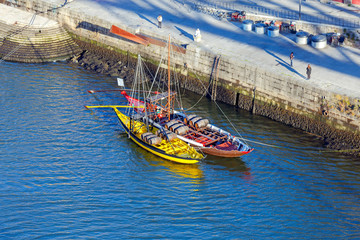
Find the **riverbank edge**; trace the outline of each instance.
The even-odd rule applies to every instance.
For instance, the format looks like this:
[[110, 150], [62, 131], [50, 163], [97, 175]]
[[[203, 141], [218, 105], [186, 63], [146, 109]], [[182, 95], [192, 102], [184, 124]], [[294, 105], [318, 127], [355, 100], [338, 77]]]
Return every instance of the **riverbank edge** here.
[[[360, 150], [358, 111], [360, 100], [321, 90], [305, 82], [299, 82], [287, 76], [280, 76], [249, 65], [243, 62], [234, 62], [230, 59], [222, 58], [219, 69], [220, 69], [219, 81], [216, 85], [217, 93], [217, 100], [224, 102], [283, 123], [289, 126], [304, 130], [322, 137], [325, 141], [325, 145], [333, 149], [341, 150], [351, 154]], [[76, 38], [88, 39], [91, 43], [99, 45], [114, 52], [118, 51], [126, 54], [128, 59], [135, 58], [139, 52], [142, 57], [153, 63], [157, 63], [161, 56], [162, 48], [154, 45], [144, 46], [113, 36], [109, 32], [110, 23], [103, 19], [81, 13], [72, 9], [62, 8], [55, 12], [45, 10], [54, 7], [40, 0], [18, 1], [17, 7], [24, 8], [28, 11], [40, 12], [46, 17], [56, 20]], [[196, 93], [201, 94], [202, 85], [208, 83], [213, 70], [214, 54], [205, 51], [198, 46], [190, 44], [186, 49], [186, 53], [174, 59], [179, 71], [189, 77], [197, 77], [203, 81], [197, 84], [193, 80], [191, 84], [185, 83], [183, 87]], [[91, 69], [95, 66], [97, 72], [101, 73], [101, 68], [94, 63], [87, 67]], [[133, 32], [134, 30], [120, 24], [116, 24], [129, 32]], [[153, 37], [162, 38], [143, 30], [142, 32]], [[184, 62], [187, 63], [188, 68], [184, 69]]]
[[[217, 100], [240, 108], [251, 112], [256, 115], [263, 116], [291, 127], [305, 131], [309, 133], [314, 134], [324, 141], [324, 146], [328, 148], [346, 155], [360, 156], [360, 135], [356, 133], [337, 129], [327, 124], [322, 117], [318, 115], [303, 115], [295, 113], [280, 106], [265, 102], [256, 97], [256, 89], [255, 95], [244, 95], [229, 89], [225, 86], [219, 85], [217, 90], [218, 96]], [[123, 78], [126, 82], [131, 83], [134, 74], [134, 70], [137, 60], [137, 55], [128, 52], [120, 49], [116, 49], [95, 41], [78, 36], [72, 35], [75, 41], [84, 52], [70, 60], [70, 64], [74, 64], [79, 65], [90, 71], [94, 71], [100, 74]], [[201, 95], [206, 94], [203, 89], [203, 84], [208, 84], [208, 80], [206, 76], [200, 76], [187, 70], [187, 75], [179, 75], [181, 87]], [[151, 59], [143, 59], [147, 62], [149, 69], [155, 72], [158, 64], [157, 62]], [[236, 104], [233, 103], [236, 98]]]

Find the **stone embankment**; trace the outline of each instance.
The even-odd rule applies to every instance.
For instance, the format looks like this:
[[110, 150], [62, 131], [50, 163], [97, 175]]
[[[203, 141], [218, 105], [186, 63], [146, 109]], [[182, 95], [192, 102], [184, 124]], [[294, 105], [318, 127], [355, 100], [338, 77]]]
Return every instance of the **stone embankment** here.
[[[178, 71], [182, 73], [182, 87], [200, 94], [209, 90], [210, 95], [216, 91], [216, 99], [266, 117], [320, 136], [324, 139], [324, 143], [330, 148], [340, 150], [347, 154], [359, 154], [360, 148], [360, 99], [321, 89], [304, 81], [300, 81], [290, 76], [277, 74], [241, 61], [234, 61], [230, 58], [222, 57], [218, 67], [214, 68], [217, 55], [203, 49], [196, 45], [189, 44], [184, 52], [174, 54], [172, 59]], [[30, 1], [18, 1], [18, 7], [33, 11], [45, 13], [44, 15], [57, 21], [70, 32], [84, 52], [72, 59], [73, 63], [80, 64], [85, 68], [100, 73], [123, 77], [127, 81], [131, 81], [137, 54], [139, 54], [155, 67], [163, 56], [164, 48], [157, 45], [141, 45], [118, 37], [110, 33], [109, 29], [113, 23], [96, 17], [78, 13], [70, 8], [60, 9], [56, 14], [45, 11], [52, 6], [41, 0], [34, 0]], [[141, 30], [141, 34], [165, 41], [161, 36], [155, 36], [154, 33]], [[133, 33], [139, 33], [134, 30], [119, 24], [118, 26]], [[217, 81], [209, 86], [209, 78], [216, 76]]]
[[122, 54], [92, 44], [88, 42], [81, 41], [77, 39], [74, 39], [78, 46], [83, 50], [81, 54], [74, 56], [69, 63], [81, 65], [84, 69], [96, 72], [100, 74], [123, 78], [127, 82], [131, 81], [134, 75], [134, 67], [136, 62], [133, 58], [129, 58]]
[[[227, 89], [226, 87], [218, 86], [217, 92], [218, 100], [233, 105], [234, 99], [236, 100], [236, 105], [240, 108], [250, 111], [254, 114], [264, 116], [292, 127], [300, 129], [319, 136], [324, 140], [324, 145], [330, 149], [334, 149], [344, 154], [351, 155], [360, 155], [360, 136], [352, 132], [341, 130], [331, 127], [324, 121], [314, 119], [294, 113], [278, 106], [255, 100], [254, 96], [234, 95], [233, 91]], [[70, 60], [71, 64], [78, 64], [88, 70], [94, 71], [98, 73], [122, 78], [127, 82], [131, 82], [134, 76], [134, 68], [137, 60], [133, 57], [127, 54], [121, 53], [87, 42], [79, 40], [75, 40], [78, 45], [84, 50], [83, 53]], [[203, 88], [197, 78], [190, 75], [179, 77], [182, 87], [199, 94], [205, 94]], [[148, 63], [154, 74], [156, 70], [157, 66]], [[324, 115], [322, 118], [326, 118]]]

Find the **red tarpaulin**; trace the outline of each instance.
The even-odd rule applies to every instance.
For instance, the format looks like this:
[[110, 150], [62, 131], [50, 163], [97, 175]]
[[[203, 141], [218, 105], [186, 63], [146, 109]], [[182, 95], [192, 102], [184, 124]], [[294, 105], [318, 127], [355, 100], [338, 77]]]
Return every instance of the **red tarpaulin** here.
[[[167, 45], [167, 43], [163, 41], [159, 40], [146, 36], [138, 34], [135, 35], [143, 39], [149, 43], [155, 45], [161, 46], [162, 47], [166, 47]], [[186, 49], [180, 46], [173, 44], [171, 44], [171, 46], [172, 50], [180, 53], [184, 54], [186, 53]]]
[[110, 27], [110, 32], [114, 34], [118, 35], [122, 37], [140, 44], [147, 45], [149, 44], [146, 40], [135, 35], [120, 28], [114, 25], [112, 25], [111, 29]]
[[[122, 37], [140, 44], [146, 45], [151, 44], [157, 45], [163, 47], [164, 47], [168, 44], [166, 42], [159, 40], [146, 36], [138, 34], [135, 35], [120, 28], [114, 25], [112, 25], [111, 29], [110, 27], [110, 32], [117, 35]], [[184, 54], [186, 53], [186, 49], [182, 47], [178, 46], [174, 44], [171, 44], [173, 51], [179, 52]]]

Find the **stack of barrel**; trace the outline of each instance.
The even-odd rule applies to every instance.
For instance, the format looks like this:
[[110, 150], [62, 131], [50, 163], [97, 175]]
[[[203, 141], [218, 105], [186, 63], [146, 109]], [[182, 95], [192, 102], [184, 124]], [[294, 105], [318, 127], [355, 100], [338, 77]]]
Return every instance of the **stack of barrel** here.
[[179, 135], [184, 135], [189, 132], [189, 127], [187, 126], [183, 123], [179, 121], [174, 119], [167, 123], [166, 122], [165, 128], [168, 129], [173, 132]]
[[172, 141], [177, 138], [177, 135], [176, 134], [172, 132], [167, 129], [160, 129], [156, 131], [156, 135], [161, 138], [168, 141]]
[[205, 127], [209, 124], [209, 120], [207, 119], [203, 119], [203, 118], [196, 115], [189, 115], [188, 117], [184, 119], [184, 121], [185, 123], [190, 125], [192, 127], [196, 127], [194, 128], [200, 129]]
[[150, 132], [146, 132], [142, 134], [141, 137], [142, 140], [151, 145], [157, 145], [161, 144], [162, 139], [154, 134]]

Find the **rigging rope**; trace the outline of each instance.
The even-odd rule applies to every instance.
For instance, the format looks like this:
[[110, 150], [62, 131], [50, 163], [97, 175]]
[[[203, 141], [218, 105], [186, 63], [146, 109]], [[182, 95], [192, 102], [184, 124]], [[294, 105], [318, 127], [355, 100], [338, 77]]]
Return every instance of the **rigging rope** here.
[[278, 148], [283, 148], [283, 147], [270, 144], [267, 144], [251, 140], [243, 138], [242, 139], [247, 141], [250, 142], [257, 144], [271, 147]]
[[146, 62], [143, 62], [148, 72], [151, 76], [153, 80], [151, 86], [149, 90], [149, 94], [148, 94], [147, 98], [150, 97], [151, 92], [155, 83], [156, 82], [157, 82], [158, 86], [158, 88], [160, 88], [159, 84], [160, 83], [156, 81], [156, 79], [159, 72], [160, 66], [163, 60], [163, 56], [164, 57], [162, 53], [161, 57], [157, 70], [155, 74], [155, 76], [153, 76], [149, 68], [148, 67], [145, 63]]
[[[247, 144], [246, 140], [242, 136], [224, 112], [220, 107], [216, 101], [214, 101], [217, 107], [225, 117], [232, 127], [243, 141]], [[206, 88], [206, 87], [200, 79], [195, 72], [194, 73], [196, 77], [199, 81], [205, 90], [204, 93], [198, 101], [191, 107], [186, 110], [187, 111], [188, 111], [196, 106], [206, 94], [211, 94], [208, 91], [209, 88]], [[209, 87], [211, 83], [210, 82], [208, 87]]]
[[[181, 95], [180, 88], [179, 78], [177, 78], [175, 69], [173, 69], [173, 72], [174, 78], [173, 78], [175, 86], [175, 91], [179, 93], [178, 95], [179, 100], [178, 101], [179, 104], [181, 109], [184, 113], [191, 110], [197, 106], [207, 93], [208, 94], [210, 95], [209, 90], [209, 88], [211, 84], [211, 82], [209, 82], [209, 86], [207, 88], [205, 85], [200, 79], [196, 73], [194, 72], [195, 76], [199, 81], [205, 91], [195, 104], [185, 110], [183, 108]], [[228, 116], [224, 112], [216, 101], [214, 101], [215, 104], [229, 123], [240, 139], [244, 141], [245, 143], [249, 142], [261, 145], [278, 148], [282, 148], [281, 147], [269, 144], [267, 144], [259, 142], [246, 139], [242, 136], [234, 125], [230, 120]], [[160, 65], [163, 61], [164, 53], [161, 56], [160, 64], [159, 63], [156, 73], [150, 88], [150, 92], [153, 89], [155, 82], [157, 82], [158, 86], [159, 89], [160, 87], [160, 81], [157, 81], [156, 80], [157, 74], [161, 75], [159, 69], [160, 69]], [[152, 76], [151, 71], [150, 73], [149, 69], [146, 64], [144, 64], [146, 67], [151, 76]], [[173, 57], [175, 55], [175, 51], [171, 51]], [[172, 48], [174, 47], [170, 45]], [[149, 97], [150, 95], [146, 96]], [[166, 85], [166, 83], [163, 84]]]
[[[181, 106], [181, 110], [184, 112], [188, 111], [194, 108], [202, 99], [206, 94], [211, 94], [208, 91], [209, 88], [211, 83], [209, 81], [209, 85], [207, 89], [195, 72], [194, 73], [196, 77], [204, 88], [205, 89], [204, 93], [201, 97], [194, 105], [189, 108], [185, 110], [183, 110], [181, 99], [181, 97], [178, 98], [180, 98]], [[232, 127], [243, 141], [247, 144], [246, 140], [245, 140], [230, 120], [217, 103], [218, 102], [214, 101], [217, 107], [225, 117]], [[175, 69], [174, 71], [173, 70], [174, 74], [176, 73]], [[170, 44], [169, 42], [168, 44]], [[171, 51], [173, 52], [175, 51]], [[176, 53], [172, 53], [174, 54]]]

